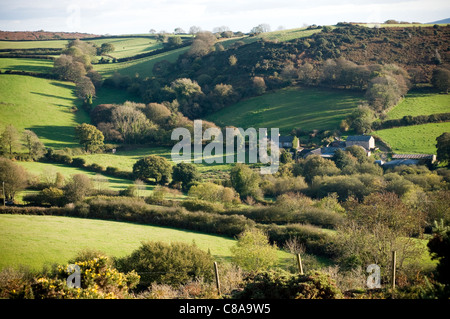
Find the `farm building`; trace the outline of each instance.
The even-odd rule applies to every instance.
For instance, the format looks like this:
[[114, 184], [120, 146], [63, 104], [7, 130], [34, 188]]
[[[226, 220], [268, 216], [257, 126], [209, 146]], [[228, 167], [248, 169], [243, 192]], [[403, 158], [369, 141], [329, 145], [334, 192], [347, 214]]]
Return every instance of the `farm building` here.
[[347, 148], [348, 147], [355, 145], [364, 147], [367, 150], [371, 150], [375, 149], [375, 140], [372, 136], [368, 135], [358, 135], [356, 136], [348, 136], [345, 143]]
[[[310, 155], [318, 155], [324, 158], [332, 158], [337, 150], [340, 149], [345, 151], [346, 147], [323, 147], [321, 148], [314, 149], [312, 150], [304, 151], [302, 154], [303, 157], [306, 157]], [[359, 146], [365, 150], [367, 156], [371, 156], [371, 152], [363, 147]]]
[[335, 141], [331, 143], [326, 147], [319, 148], [302, 152], [301, 156], [306, 157], [310, 155], [318, 155], [324, 158], [331, 158], [338, 149], [344, 150], [348, 147], [354, 146], [355, 145], [360, 147], [364, 149], [367, 155], [370, 156], [373, 149], [375, 149], [375, 141], [373, 137], [369, 135], [362, 135], [358, 136], [349, 136], [346, 141]]
[[392, 157], [392, 161], [386, 162], [382, 164], [381, 165], [385, 168], [387, 168], [402, 165], [428, 165], [433, 164], [436, 160], [436, 155], [428, 154], [394, 154]]
[[382, 166], [384, 168], [388, 168], [403, 165], [419, 165], [420, 163], [420, 161], [416, 159], [396, 159], [398, 160], [394, 160], [387, 162], [383, 163]]
[[299, 140], [293, 136], [279, 136], [279, 147], [282, 148], [293, 148], [298, 149], [300, 145], [299, 144]]
[[420, 161], [424, 163], [428, 163], [431, 164], [435, 162], [436, 160], [436, 155], [430, 154], [395, 154], [391, 157], [394, 159], [411, 159]]

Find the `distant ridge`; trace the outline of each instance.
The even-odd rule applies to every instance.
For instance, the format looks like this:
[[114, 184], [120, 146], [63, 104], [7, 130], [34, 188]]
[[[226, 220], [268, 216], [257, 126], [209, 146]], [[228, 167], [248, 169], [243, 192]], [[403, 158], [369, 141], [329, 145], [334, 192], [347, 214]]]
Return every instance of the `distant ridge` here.
[[448, 19], [437, 20], [439, 21], [430, 22], [427, 24], [441, 24], [450, 23], [450, 18], [446, 18]]
[[90, 38], [99, 37], [99, 35], [75, 32], [53, 32], [40, 30], [40, 31], [0, 31], [0, 40], [21, 41], [51, 40], [74, 39]]

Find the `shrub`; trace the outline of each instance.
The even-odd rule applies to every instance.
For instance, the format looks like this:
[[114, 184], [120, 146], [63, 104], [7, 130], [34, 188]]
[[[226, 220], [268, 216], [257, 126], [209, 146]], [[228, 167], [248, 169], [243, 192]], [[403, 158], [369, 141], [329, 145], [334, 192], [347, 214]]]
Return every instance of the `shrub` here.
[[64, 194], [63, 190], [60, 189], [55, 187], [49, 187], [51, 188], [47, 188], [43, 189], [41, 193], [43, 202], [48, 204], [51, 206], [63, 206], [65, 203]]
[[146, 242], [128, 256], [116, 260], [117, 268], [123, 271], [129, 271], [134, 270], [142, 274], [139, 286], [143, 288], [149, 287], [152, 283], [167, 284], [175, 287], [181, 284], [185, 284], [191, 280], [202, 278], [207, 281], [212, 281], [213, 277], [213, 259], [211, 255], [199, 249], [193, 244], [190, 245], [183, 243]]
[[184, 162], [176, 164], [173, 168], [172, 177], [173, 178], [173, 182], [181, 182], [183, 191], [188, 191], [192, 183], [198, 180], [199, 178], [199, 174], [197, 170], [196, 166], [190, 163], [182, 163]]
[[172, 173], [172, 166], [166, 158], [154, 155], [150, 155], [137, 161], [133, 166], [133, 172], [136, 178], [144, 180], [151, 178], [155, 179], [156, 182], [160, 184], [164, 184], [168, 182], [171, 177]]
[[241, 233], [235, 246], [231, 248], [232, 256], [234, 262], [245, 270], [250, 271], [258, 271], [262, 269], [266, 269], [274, 266], [277, 260], [277, 253], [276, 246], [269, 243], [268, 237], [262, 230], [255, 228], [251, 229], [248, 229]]
[[270, 196], [277, 196], [285, 193], [292, 192], [300, 192], [307, 188], [308, 186], [305, 181], [303, 177], [299, 176], [295, 177], [283, 176], [285, 177], [276, 177], [269, 175], [264, 177], [261, 187], [265, 195]]
[[99, 164], [93, 163], [87, 167], [89, 170], [99, 173], [101, 173], [105, 171], [104, 167], [100, 166]]
[[73, 158], [72, 161], [72, 166], [83, 168], [84, 167], [86, 163], [85, 159], [81, 158]]
[[90, 199], [85, 203], [78, 203], [71, 215], [111, 220], [126, 221], [163, 226], [167, 226], [233, 237], [238, 235], [247, 227], [254, 226], [254, 222], [242, 216], [228, 216], [215, 213], [200, 212], [190, 212], [181, 207], [157, 207], [149, 205], [142, 198], [116, 197], [100, 197]]
[[0, 273], [0, 298], [9, 298], [13, 299], [20, 298], [31, 298], [32, 296], [30, 284], [33, 275], [30, 271], [22, 269], [8, 268], [4, 268]]
[[52, 277], [42, 276], [34, 279], [31, 288], [35, 299], [97, 299], [109, 298], [107, 299], [125, 298], [129, 296], [129, 290], [135, 287], [139, 280], [139, 276], [133, 270], [125, 274], [112, 267], [108, 257], [103, 255], [98, 257], [90, 258], [85, 258], [86, 255], [79, 260], [75, 258], [74, 263], [80, 268], [81, 284], [81, 288], [71, 288], [67, 286], [66, 280], [74, 271], [67, 265], [58, 265], [56, 269], [56, 276]]
[[320, 228], [310, 225], [296, 224], [292, 224], [280, 226], [271, 224], [273, 225], [258, 225], [258, 227], [264, 230], [268, 235], [271, 242], [277, 243], [278, 246], [283, 246], [288, 240], [295, 239], [301, 244], [303, 244], [307, 253], [315, 254], [323, 256], [332, 257], [334, 252], [330, 249], [332, 244], [332, 238]]
[[216, 183], [207, 182], [192, 186], [189, 191], [189, 195], [197, 198], [201, 200], [212, 202], [219, 202], [223, 203], [230, 204], [239, 200], [239, 198], [234, 189], [215, 184]]
[[327, 275], [317, 271], [309, 272], [305, 275], [292, 274], [279, 270], [277, 271], [267, 271], [259, 273], [255, 275], [250, 275], [245, 279], [247, 283], [243, 291], [234, 294], [234, 298], [247, 299], [337, 299], [342, 298], [342, 293], [337, 287], [334, 281]]
[[64, 191], [66, 198], [69, 202], [74, 202], [83, 200], [92, 190], [92, 183], [88, 176], [84, 174], [75, 174], [65, 185]]
[[224, 208], [223, 204], [216, 202], [211, 202], [203, 200], [197, 199], [193, 199], [191, 200], [184, 200], [181, 205], [190, 211], [194, 211], [215, 212], [221, 212], [225, 209]]

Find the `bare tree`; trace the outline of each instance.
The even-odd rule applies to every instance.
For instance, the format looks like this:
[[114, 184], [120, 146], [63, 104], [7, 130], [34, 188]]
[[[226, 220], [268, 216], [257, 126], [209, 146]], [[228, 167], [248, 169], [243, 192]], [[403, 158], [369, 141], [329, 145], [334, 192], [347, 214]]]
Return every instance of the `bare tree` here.
[[251, 33], [257, 34], [269, 32], [271, 31], [270, 25], [265, 23], [261, 24], [260, 24], [257, 26], [252, 28]]
[[136, 143], [140, 139], [144, 137], [148, 132], [156, 127], [142, 112], [135, 107], [135, 103], [127, 103], [115, 108], [112, 113], [112, 121], [116, 129], [120, 132], [123, 137], [125, 142], [128, 143], [132, 142]]
[[201, 29], [199, 26], [191, 26], [189, 30], [189, 33], [193, 35], [195, 35], [202, 30]]
[[33, 159], [37, 159], [43, 156], [45, 149], [44, 144], [40, 141], [38, 137], [33, 131], [29, 130], [25, 130], [23, 133], [23, 139], [28, 150], [29, 154]]
[[216, 36], [212, 33], [208, 31], [203, 31], [201, 32], [197, 32], [195, 39], [193, 42], [189, 51], [189, 55], [196, 56], [203, 56], [211, 52], [217, 40]]
[[8, 151], [10, 155], [11, 154], [15, 148], [19, 146], [19, 134], [16, 128], [11, 124], [7, 125], [0, 137], [0, 144], [4, 151]]

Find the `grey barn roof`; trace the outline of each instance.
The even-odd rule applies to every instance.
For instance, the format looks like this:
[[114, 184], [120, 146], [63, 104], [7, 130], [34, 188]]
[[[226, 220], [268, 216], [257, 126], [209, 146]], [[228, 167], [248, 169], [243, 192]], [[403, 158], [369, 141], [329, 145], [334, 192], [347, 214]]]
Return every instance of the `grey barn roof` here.
[[416, 159], [398, 159], [394, 160], [384, 163], [383, 166], [391, 166], [408, 165], [418, 165], [419, 163], [420, 162]]
[[367, 135], [357, 135], [355, 136], [348, 136], [346, 140], [347, 141], [364, 141], [368, 142], [372, 137], [373, 136]]
[[294, 138], [293, 136], [279, 136], [279, 141], [280, 143], [289, 142], [293, 142]]
[[433, 159], [434, 155], [430, 154], [395, 154], [391, 157], [394, 159]]

